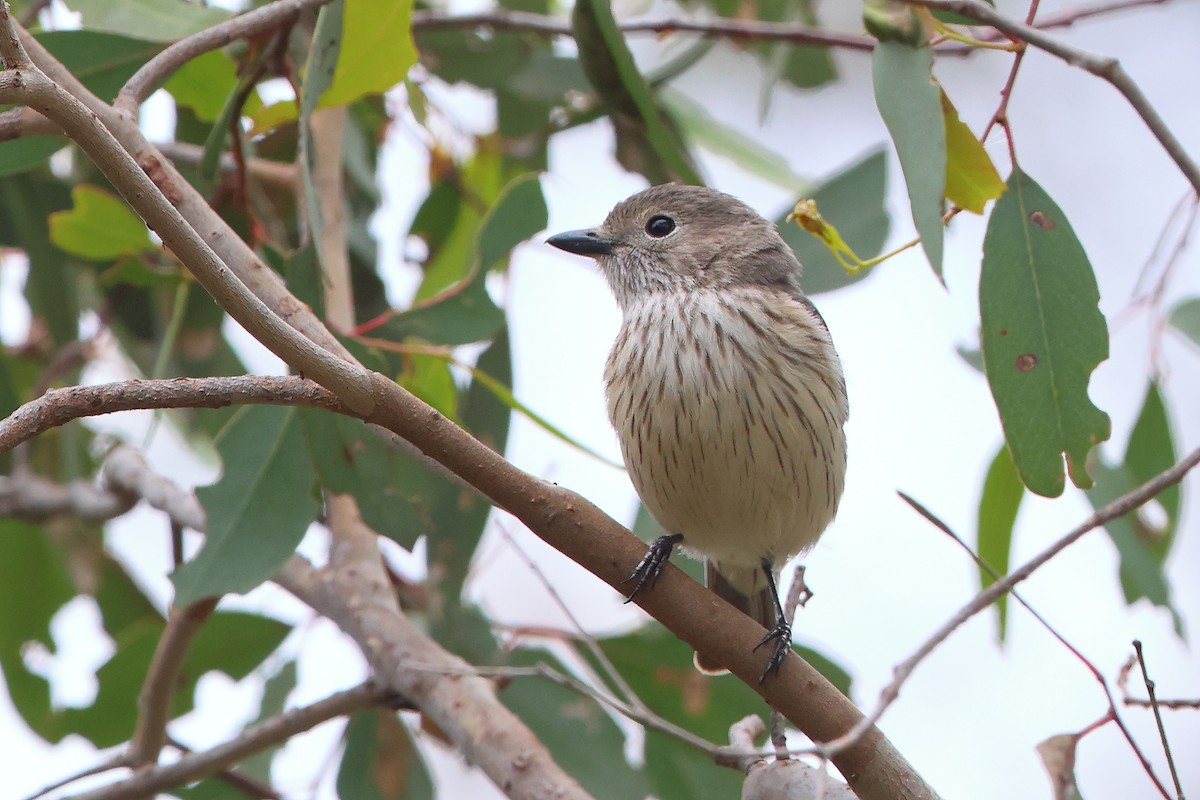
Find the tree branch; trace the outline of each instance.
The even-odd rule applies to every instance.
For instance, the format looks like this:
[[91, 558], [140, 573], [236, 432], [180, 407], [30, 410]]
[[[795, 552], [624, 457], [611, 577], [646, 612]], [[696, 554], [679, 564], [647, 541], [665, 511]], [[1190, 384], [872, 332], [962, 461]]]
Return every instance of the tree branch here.
[[136, 499], [124, 494], [105, 491], [84, 480], [76, 480], [64, 486], [28, 472], [19, 472], [11, 476], [0, 476], [0, 517], [12, 517], [35, 523], [39, 523], [55, 516], [67, 514], [91, 521], [101, 522], [122, 515], [131, 508]]
[[[468, 663], [449, 653], [423, 634], [400, 610], [376, 554], [363, 553], [341, 557], [341, 569], [318, 571], [300, 556], [293, 556], [275, 578], [276, 582], [335, 623], [359, 644], [378, 681], [416, 703], [423, 715], [454, 742], [468, 762], [478, 765], [507, 796], [521, 800], [539, 800], [548, 796], [568, 800], [589, 800], [589, 795], [556, 764], [544, 746], [514, 714], [497, 700], [492, 682], [472, 674]], [[411, 664], [423, 665], [426, 669], [412, 669]]]
[[89, 386], [75, 386], [51, 390], [18, 408], [7, 418], [0, 421], [0, 454], [50, 429], [79, 418], [140, 409], [193, 408], [218, 408], [246, 404], [297, 405], [315, 407], [345, 414], [349, 411], [338, 398], [315, 382], [297, 376], [238, 376], [230, 377], [164, 379], [160, 380], [133, 380]]
[[1189, 182], [1196, 194], [1200, 195], [1200, 167], [1191, 158], [1143, 93], [1121, 66], [1117, 59], [1092, 53], [1069, 45], [1038, 29], [1001, 15], [981, 0], [903, 0], [908, 3], [933, 9], [953, 12], [986, 24], [1055, 56], [1072, 66], [1080, 68], [1110, 83], [1124, 96]]
[[134, 733], [126, 750], [127, 764], [135, 770], [149, 764], [156, 763], [167, 738], [166, 728], [171, 716], [171, 707], [189, 645], [196, 634], [215, 608], [219, 598], [214, 597], [201, 600], [182, 609], [172, 609], [150, 664], [139, 694], [138, 705], [139, 712]]
[[178, 761], [168, 765], [153, 767], [137, 772], [122, 781], [74, 796], [70, 800], [121, 800], [148, 796], [191, 782], [229, 766], [329, 720], [378, 704], [389, 696], [389, 692], [371, 681], [357, 687], [337, 693], [308, 706], [293, 709], [247, 728], [238, 736], [230, 741], [206, 751], [182, 755]]
[[894, 679], [882, 691], [875, 709], [843, 737], [826, 745], [826, 751], [831, 753], [855, 740], [859, 733], [867, 731], [899, 696], [900, 688], [924, 659], [967, 620], [989, 607], [998, 599], [1062, 551], [1089, 532], [1142, 506], [1167, 488], [1180, 482], [1186, 474], [1200, 463], [1200, 447], [1182, 460], [1145, 483], [1091, 514], [1087, 519], [1022, 566], [992, 584], [977, 595], [921, 645], [914, 654], [894, 668]]

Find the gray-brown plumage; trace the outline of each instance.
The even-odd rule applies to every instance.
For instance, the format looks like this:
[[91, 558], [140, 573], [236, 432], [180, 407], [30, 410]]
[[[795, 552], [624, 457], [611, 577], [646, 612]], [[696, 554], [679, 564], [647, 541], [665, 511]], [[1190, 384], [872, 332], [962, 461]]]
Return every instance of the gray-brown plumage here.
[[[649, 188], [618, 204], [600, 227], [552, 236], [550, 245], [597, 260], [623, 312], [623, 324], [605, 367], [608, 409], [636, 490], [668, 535], [657, 540], [631, 576], [635, 594], [657, 577], [674, 544], [705, 560], [708, 587], [767, 627], [776, 646], [762, 677], [780, 666], [790, 646], [791, 631], [780, 607], [775, 583], [783, 563], [813, 546], [834, 515], [843, 487], [846, 462], [844, 426], [848, 411], [843, 373], [826, 325], [799, 287], [800, 265], [772, 224], [735, 198], [707, 188], [671, 184]], [[722, 668], [697, 653], [697, 665], [710, 672]]]

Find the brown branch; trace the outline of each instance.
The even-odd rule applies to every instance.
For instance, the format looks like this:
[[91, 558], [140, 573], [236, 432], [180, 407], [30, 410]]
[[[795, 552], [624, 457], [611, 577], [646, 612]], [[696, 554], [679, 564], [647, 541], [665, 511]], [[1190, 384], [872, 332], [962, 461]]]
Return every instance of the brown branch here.
[[22, 471], [10, 476], [0, 476], [0, 517], [11, 517], [38, 524], [58, 515], [72, 515], [90, 521], [101, 522], [122, 515], [132, 507], [136, 499], [128, 495], [103, 490], [86, 481], [77, 480], [65, 485], [58, 484], [34, 474]]
[[132, 380], [108, 384], [51, 389], [38, 398], [23, 405], [0, 423], [0, 454], [50, 429], [79, 418], [140, 409], [192, 408], [217, 408], [245, 404], [298, 405], [322, 408], [339, 413], [348, 413], [348, 409], [331, 393], [318, 384], [301, 377], [236, 376], [230, 377], [165, 379], [161, 380]]
[[235, 17], [176, 42], [162, 51], [136, 71], [120, 90], [113, 104], [117, 110], [133, 113], [151, 92], [188, 61], [204, 53], [221, 48], [237, 40], [253, 36], [283, 25], [306, 9], [323, 6], [332, 0], [276, 0], [276, 1]]
[[[434, 643], [401, 612], [384, 573], [377, 551], [339, 557], [340, 569], [318, 571], [300, 556], [293, 556], [275, 578], [279, 584], [332, 621], [357, 642], [378, 681], [414, 701], [424, 716], [452, 740], [469, 763], [477, 765], [508, 797], [526, 800], [554, 797], [563, 800], [588, 800], [589, 795], [554, 762], [547, 749], [517, 717], [496, 698], [493, 683], [474, 674], [471, 666]], [[361, 550], [361, 541], [350, 545]]]
[[[264, 183], [290, 188], [294, 187], [297, 175], [295, 164], [258, 157], [248, 157], [245, 162], [248, 174]], [[159, 145], [161, 152], [174, 162], [198, 166], [203, 156], [203, 147], [184, 142], [164, 142]], [[218, 168], [223, 172], [233, 172], [238, 168], [232, 154], [223, 153], [218, 163]]]
[[183, 755], [174, 763], [144, 769], [129, 776], [122, 781], [74, 796], [70, 800], [119, 800], [149, 796], [199, 779], [227, 767], [327, 721], [381, 703], [390, 695], [386, 690], [371, 681], [357, 687], [337, 693], [308, 706], [292, 709], [248, 728], [232, 740], [206, 751]]
[[1186, 474], [1200, 462], [1200, 447], [1182, 460], [1145, 483], [1096, 511], [1076, 527], [1019, 568], [993, 583], [977, 595], [921, 645], [914, 654], [893, 669], [894, 678], [882, 691], [875, 709], [848, 733], [836, 741], [829, 742], [826, 748], [830, 753], [852, 742], [881, 718], [884, 712], [899, 696], [900, 688], [924, 659], [967, 620], [984, 610], [1043, 565], [1086, 534], [1128, 513], [1150, 501], [1167, 488], [1180, 482]]
[[171, 707], [181, 674], [188, 647], [196, 634], [214, 610], [219, 598], [214, 597], [201, 600], [182, 609], [172, 609], [150, 664], [138, 698], [138, 716], [134, 733], [126, 750], [126, 764], [136, 770], [146, 765], [156, 763], [167, 738], [166, 728], [171, 716]]
[[992, 26], [1000, 31], [1059, 58], [1069, 65], [1080, 68], [1108, 82], [1122, 94], [1190, 183], [1194, 192], [1200, 195], [1200, 167], [1193, 161], [1177, 138], [1172, 134], [1161, 117], [1121, 65], [1117, 59], [1092, 53], [1072, 46], [1038, 29], [1001, 15], [981, 0], [903, 0], [908, 3], [938, 10], [950, 11]]

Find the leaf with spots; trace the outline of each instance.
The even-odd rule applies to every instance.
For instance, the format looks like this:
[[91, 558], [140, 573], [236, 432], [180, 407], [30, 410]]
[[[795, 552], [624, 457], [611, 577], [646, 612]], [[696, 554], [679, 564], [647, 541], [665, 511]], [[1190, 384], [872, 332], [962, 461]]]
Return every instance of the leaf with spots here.
[[1098, 308], [1099, 292], [1090, 262], [1063, 212], [1034, 180], [1016, 168], [991, 216], [986, 233], [979, 293], [985, 372], [1001, 418], [1005, 438], [1022, 482], [1033, 492], [1048, 497], [1060, 496], [1065, 486], [1063, 456], [1073, 484], [1084, 489], [1093, 485], [1084, 465], [1091, 448], [1110, 436], [1110, 420], [1087, 396], [1091, 372], [1109, 355], [1107, 323]]

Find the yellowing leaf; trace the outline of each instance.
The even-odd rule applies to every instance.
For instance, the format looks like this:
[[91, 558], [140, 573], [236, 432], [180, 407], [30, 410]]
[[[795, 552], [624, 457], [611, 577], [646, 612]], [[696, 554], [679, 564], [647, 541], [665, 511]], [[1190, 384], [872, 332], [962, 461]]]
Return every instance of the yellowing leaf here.
[[342, 33], [338, 58], [332, 84], [322, 94], [318, 105], [329, 107], [348, 103], [365, 94], [382, 92], [404, 80], [410, 67], [416, 62], [417, 54], [411, 31], [412, 0], [345, 0]]
[[50, 240], [62, 250], [89, 260], [108, 261], [123, 255], [135, 254], [155, 249], [145, 225], [120, 199], [108, 191], [89, 185], [81, 185], [72, 189], [73, 209], [52, 213], [49, 218]]
[[944, 91], [941, 91], [941, 105], [946, 137], [946, 174], [945, 193], [948, 200], [960, 208], [981, 215], [987, 202], [997, 198], [1003, 193], [1005, 185], [982, 144], [965, 123], [961, 121], [955, 108]]
[[256, 136], [264, 134], [283, 124], [297, 120], [300, 112], [296, 100], [284, 100], [263, 106], [249, 114], [252, 124], [249, 136]]

